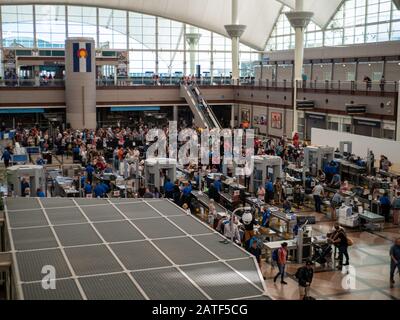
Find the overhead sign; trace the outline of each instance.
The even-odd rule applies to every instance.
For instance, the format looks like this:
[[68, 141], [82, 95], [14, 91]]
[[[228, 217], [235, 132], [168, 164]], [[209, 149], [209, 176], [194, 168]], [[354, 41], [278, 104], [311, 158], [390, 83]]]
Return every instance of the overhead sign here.
[[315, 102], [311, 100], [297, 100], [296, 105], [297, 103], [297, 109], [300, 110], [310, 110], [314, 109], [315, 106]]
[[319, 121], [324, 121], [326, 120], [326, 116], [325, 115], [311, 114], [307, 114], [306, 117], [310, 119], [321, 120]]
[[351, 115], [358, 114], [365, 114], [367, 110], [367, 109], [366, 105], [360, 105], [350, 104], [346, 104], [346, 112]]
[[376, 128], [381, 128], [381, 122], [379, 121], [364, 120], [360, 119], [354, 119], [354, 125], [359, 125], [371, 127]]
[[116, 106], [111, 106], [110, 109], [111, 112], [130, 111], [159, 111], [161, 107], [153, 106]]

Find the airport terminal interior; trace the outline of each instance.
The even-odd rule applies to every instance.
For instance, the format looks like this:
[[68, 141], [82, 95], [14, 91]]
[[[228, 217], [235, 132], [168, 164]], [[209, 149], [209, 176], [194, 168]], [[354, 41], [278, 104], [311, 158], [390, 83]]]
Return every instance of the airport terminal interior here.
[[0, 0], [0, 300], [400, 300], [400, 0], [160, 0], [156, 1], [82, 0]]

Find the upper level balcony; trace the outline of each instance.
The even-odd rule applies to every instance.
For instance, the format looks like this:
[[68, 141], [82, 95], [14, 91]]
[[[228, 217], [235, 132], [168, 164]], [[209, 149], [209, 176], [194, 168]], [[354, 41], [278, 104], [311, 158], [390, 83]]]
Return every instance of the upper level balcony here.
[[[254, 90], [291, 91], [295, 83], [299, 92], [313, 92], [335, 94], [347, 94], [384, 95], [387, 93], [397, 93], [399, 90], [399, 82], [393, 81], [342, 81], [338, 80], [314, 81], [285, 81], [257, 80], [246, 78], [242, 78], [235, 82], [226, 77], [215, 77], [211, 79], [210, 77], [195, 80], [201, 86], [238, 86], [248, 88]], [[121, 87], [146, 86], [179, 86], [181, 79], [176, 77], [164, 78], [157, 80], [146, 77], [131, 77], [127, 78], [106, 78], [96, 79], [96, 87], [110, 87], [114, 88]], [[31, 88], [36, 87], [41, 88], [64, 87], [66, 82], [62, 79], [26, 79], [17, 78], [13, 79], [0, 79], [0, 89], [5, 87], [10, 88], [16, 87], [21, 88], [27, 87]]]

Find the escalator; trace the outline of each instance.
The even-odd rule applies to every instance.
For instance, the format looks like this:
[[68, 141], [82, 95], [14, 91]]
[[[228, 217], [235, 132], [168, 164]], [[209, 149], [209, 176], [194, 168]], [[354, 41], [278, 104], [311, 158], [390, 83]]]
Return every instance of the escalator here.
[[211, 108], [201, 94], [201, 93], [197, 84], [181, 84], [180, 91], [180, 95], [187, 101], [194, 116], [194, 122], [196, 126], [203, 128], [213, 129], [215, 128], [222, 129], [222, 128]]

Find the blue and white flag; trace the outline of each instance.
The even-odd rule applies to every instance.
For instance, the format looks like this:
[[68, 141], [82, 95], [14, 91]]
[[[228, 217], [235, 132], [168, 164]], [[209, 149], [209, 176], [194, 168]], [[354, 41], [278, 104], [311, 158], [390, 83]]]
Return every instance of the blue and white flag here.
[[81, 42], [77, 43], [73, 43], [73, 72], [92, 72], [91, 50], [91, 43]]

